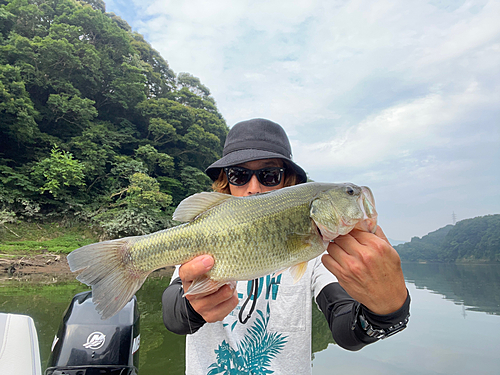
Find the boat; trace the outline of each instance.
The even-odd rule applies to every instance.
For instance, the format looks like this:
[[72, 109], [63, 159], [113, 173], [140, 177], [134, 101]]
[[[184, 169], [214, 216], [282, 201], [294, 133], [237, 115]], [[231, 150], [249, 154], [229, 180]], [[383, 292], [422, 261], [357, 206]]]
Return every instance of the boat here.
[[32, 318], [26, 315], [0, 313], [0, 374], [42, 375], [42, 373], [37, 332]]
[[38, 339], [34, 322], [30, 316], [15, 314], [0, 314], [0, 374], [33, 375], [134, 375], [138, 374], [140, 339], [140, 318], [135, 295], [121, 311], [109, 319], [103, 320], [96, 310], [92, 298], [92, 291], [86, 291], [75, 295], [66, 310], [52, 344], [46, 370], [42, 374]]

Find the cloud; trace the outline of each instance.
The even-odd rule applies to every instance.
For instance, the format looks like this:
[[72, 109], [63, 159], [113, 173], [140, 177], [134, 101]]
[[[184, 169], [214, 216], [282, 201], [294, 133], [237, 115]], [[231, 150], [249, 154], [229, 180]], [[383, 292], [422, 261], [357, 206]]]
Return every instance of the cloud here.
[[411, 2], [400, 0], [229, 1], [223, 0], [181, 2], [170, 0], [110, 0], [107, 10], [122, 9], [126, 14], [117, 11], [161, 53], [175, 72], [188, 72], [198, 77], [211, 91], [221, 112], [230, 126], [238, 121], [254, 117], [264, 117], [281, 123], [291, 138], [295, 160], [305, 168], [313, 179], [320, 181], [350, 181], [373, 186], [386, 231], [394, 238], [407, 239], [414, 235], [423, 235], [449, 223], [453, 209], [462, 218], [500, 211], [500, 125], [500, 24], [497, 20], [500, 9], [499, 1], [433, 0], [426, 2]]
[[[476, 81], [462, 92], [445, 95], [435, 93], [384, 109], [351, 127], [342, 129], [340, 135], [332, 139], [316, 143], [308, 143], [294, 142], [295, 156], [311, 171], [340, 166], [344, 169], [366, 169], [394, 159], [409, 159], [416, 152], [423, 150], [431, 150], [437, 147], [446, 148], [452, 143], [456, 146], [458, 142], [463, 146], [474, 140], [488, 142], [488, 134], [483, 134], [484, 138], [478, 139], [474, 138], [481, 130], [488, 131], [489, 124], [475, 124], [475, 128], [464, 134], [463, 121], [478, 108], [494, 106], [499, 102], [500, 92], [483, 92]], [[467, 121], [464, 126], [468, 128], [469, 123]]]

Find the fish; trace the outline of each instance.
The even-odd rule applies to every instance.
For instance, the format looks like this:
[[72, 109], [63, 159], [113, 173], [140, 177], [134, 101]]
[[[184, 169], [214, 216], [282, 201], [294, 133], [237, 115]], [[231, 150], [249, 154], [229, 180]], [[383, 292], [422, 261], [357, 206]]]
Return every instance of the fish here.
[[120, 311], [140, 288], [150, 273], [159, 268], [183, 264], [200, 255], [209, 254], [214, 258], [213, 268], [205, 275], [192, 283], [186, 294], [206, 293], [228, 283], [258, 278], [270, 274], [277, 274], [289, 270], [295, 282], [301, 278], [307, 267], [307, 262], [323, 253], [330, 242], [338, 236], [348, 234], [353, 228], [374, 233], [377, 225], [377, 214], [373, 195], [369, 187], [346, 183], [328, 183], [310, 182], [241, 198], [217, 192], [201, 192], [184, 199], [175, 210], [173, 219], [184, 223], [148, 235], [128, 237], [86, 245], [71, 252], [67, 258], [71, 271], [79, 272], [77, 279], [91, 287], [96, 308], [102, 319], [107, 319]]

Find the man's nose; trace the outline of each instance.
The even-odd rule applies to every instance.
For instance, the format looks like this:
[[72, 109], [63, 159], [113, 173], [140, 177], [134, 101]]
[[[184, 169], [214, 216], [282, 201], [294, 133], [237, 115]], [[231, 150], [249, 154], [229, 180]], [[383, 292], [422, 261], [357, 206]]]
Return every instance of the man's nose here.
[[246, 194], [244, 195], [251, 195], [259, 193], [263, 192], [262, 191], [262, 186], [258, 180], [256, 175], [254, 173], [251, 178], [249, 182], [248, 182]]

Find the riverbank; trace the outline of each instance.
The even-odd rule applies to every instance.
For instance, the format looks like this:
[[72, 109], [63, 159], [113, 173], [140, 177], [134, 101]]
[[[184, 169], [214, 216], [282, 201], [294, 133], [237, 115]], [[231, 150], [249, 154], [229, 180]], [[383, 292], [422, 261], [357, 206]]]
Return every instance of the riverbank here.
[[0, 279], [17, 278], [36, 278], [38, 274], [48, 278], [53, 277], [60, 279], [65, 277], [74, 278], [75, 276], [70, 270], [65, 256], [76, 248], [99, 241], [98, 235], [90, 226], [83, 224], [76, 224], [70, 225], [55, 221], [46, 223], [28, 222], [19, 220], [14, 223], [4, 223], [0, 229]]
[[56, 278], [57, 280], [74, 278], [76, 276], [70, 271], [65, 254], [59, 254], [47, 252], [42, 252], [37, 254], [30, 253], [30, 254], [23, 253], [15, 254], [0, 254], [0, 281], [10, 279], [27, 279], [31, 280], [44, 279], [52, 279]]
[[[68, 280], [72, 280], [76, 278], [76, 274], [71, 272], [65, 254], [60, 254], [47, 252], [43, 252], [38, 254], [0, 254], [0, 282], [13, 279], [20, 280], [44, 282], [55, 282]], [[166, 267], [154, 271], [154, 274], [165, 277], [171, 277], [174, 267]]]

